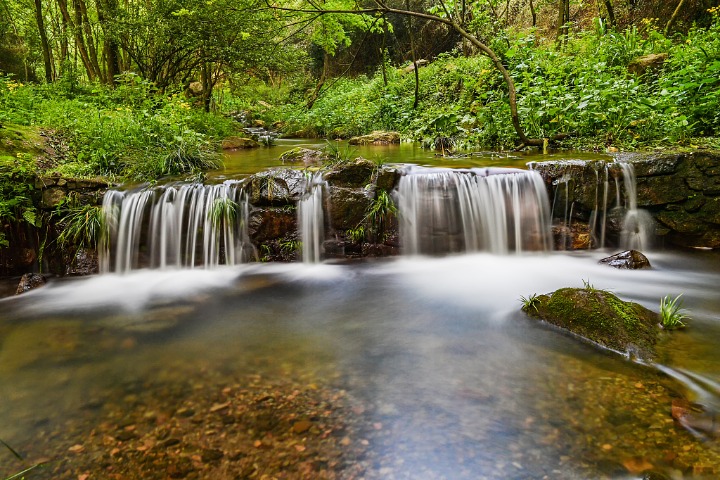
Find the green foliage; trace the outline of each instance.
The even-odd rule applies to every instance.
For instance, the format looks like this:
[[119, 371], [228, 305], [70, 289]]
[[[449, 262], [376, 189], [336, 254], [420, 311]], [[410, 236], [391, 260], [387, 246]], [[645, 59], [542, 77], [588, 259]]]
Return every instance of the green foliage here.
[[341, 146], [339, 142], [333, 142], [327, 141], [324, 150], [327, 155], [328, 159], [325, 163], [329, 165], [336, 165], [350, 162], [357, 157], [357, 149], [348, 144]]
[[[15, 157], [7, 156], [0, 154], [0, 222], [20, 225], [24, 224], [39, 227], [41, 223], [40, 215], [34, 205], [33, 198], [35, 193], [34, 182], [34, 175], [36, 168], [33, 156], [22, 153]], [[10, 241], [4, 231], [0, 230], [0, 247], [7, 247]]]
[[213, 225], [217, 228], [223, 225], [232, 225], [237, 219], [239, 215], [240, 206], [234, 201], [228, 198], [219, 198], [215, 200], [209, 213], [210, 219]]
[[528, 297], [521, 296], [519, 300], [522, 304], [522, 310], [526, 312], [532, 309], [533, 310], [538, 311], [538, 307], [540, 303], [540, 301], [537, 294], [533, 294]]
[[[566, 146], [594, 147], [612, 145], [634, 148], [670, 143], [717, 145], [720, 134], [720, 20], [716, 14], [709, 28], [694, 28], [681, 40], [666, 38], [650, 20], [622, 31], [610, 30], [604, 27], [571, 35], [562, 51], [539, 38], [533, 31], [521, 34], [505, 32], [496, 47], [515, 82], [520, 120], [530, 138], [546, 138], [565, 133], [573, 134]], [[328, 83], [311, 110], [304, 109], [299, 100], [268, 112], [284, 121], [289, 132], [332, 137], [345, 137], [367, 133], [373, 130], [394, 130], [430, 145], [440, 136], [456, 140], [459, 146], [485, 146], [506, 147], [514, 144], [517, 138], [511, 122], [507, 90], [502, 78], [484, 56], [465, 57], [457, 53], [440, 55], [431, 63], [419, 70], [420, 84], [419, 108], [413, 110], [414, 75], [392, 68], [387, 71], [388, 86], [379, 72], [371, 77], [341, 78]], [[668, 53], [668, 59], [663, 67], [639, 76], [628, 74], [628, 65], [633, 59], [652, 53]]]
[[660, 301], [660, 312], [661, 324], [663, 328], [670, 330], [684, 328], [687, 324], [683, 321], [689, 319], [682, 307], [681, 294], [672, 299], [668, 296], [663, 297]]
[[98, 175], [144, 181], [156, 179], [164, 175], [193, 174], [199, 171], [218, 167], [217, 141], [234, 133], [237, 127], [232, 120], [215, 114], [208, 114], [193, 106], [180, 94], [160, 95], [154, 85], [132, 74], [123, 74], [115, 90], [100, 86], [84, 90], [76, 90], [71, 94], [61, 89], [44, 86], [20, 85], [0, 76], [0, 111], [13, 122], [26, 125], [34, 124], [57, 130], [67, 139], [70, 149], [68, 157], [54, 169], [66, 176], [93, 176]]
[[61, 206], [56, 214], [60, 216], [58, 223], [61, 229], [57, 239], [58, 243], [63, 247], [72, 246], [80, 248], [96, 248], [105, 234], [106, 223], [101, 206], [93, 205], [82, 205], [72, 202], [69, 207]]

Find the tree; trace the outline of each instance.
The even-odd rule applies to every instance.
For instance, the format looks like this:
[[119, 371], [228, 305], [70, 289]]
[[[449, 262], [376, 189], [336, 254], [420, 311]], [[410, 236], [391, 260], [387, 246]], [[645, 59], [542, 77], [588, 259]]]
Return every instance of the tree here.
[[332, 5], [320, 5], [311, 0], [303, 0], [301, 4], [271, 4], [269, 0], [265, 0], [269, 9], [308, 15], [311, 20], [337, 15], [350, 15], [383, 16], [391, 14], [413, 17], [441, 23], [451, 28], [491, 60], [495, 68], [502, 76], [508, 90], [508, 97], [512, 124], [519, 140], [519, 149], [528, 146], [542, 146], [549, 141], [558, 140], [566, 137], [566, 134], [557, 135], [550, 139], [534, 139], [528, 138], [521, 124], [517, 107], [517, 94], [514, 82], [509, 72], [493, 49], [481, 41], [474, 35], [468, 32], [464, 26], [467, 13], [465, 1], [450, 4], [439, 0], [439, 5], [443, 15], [429, 13], [422, 11], [391, 7], [383, 0], [374, 0], [374, 6], [364, 8], [356, 7], [351, 3], [344, 3], [338, 0]]

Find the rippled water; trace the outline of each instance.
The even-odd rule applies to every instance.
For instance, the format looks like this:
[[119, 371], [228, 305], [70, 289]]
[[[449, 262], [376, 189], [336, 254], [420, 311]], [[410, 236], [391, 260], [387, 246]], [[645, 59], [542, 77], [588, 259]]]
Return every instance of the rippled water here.
[[[640, 478], [640, 470], [649, 466], [674, 478], [715, 478], [720, 459], [715, 442], [702, 440], [673, 424], [670, 414], [672, 396], [684, 392], [703, 405], [718, 408], [718, 392], [711, 387], [720, 383], [720, 297], [717, 292], [720, 257], [716, 252], [649, 252], [652, 271], [623, 271], [596, 264], [607, 252], [503, 256], [480, 254], [391, 260], [357, 264], [283, 265], [256, 264], [197, 271], [142, 271], [57, 281], [45, 288], [0, 301], [0, 439], [18, 447], [31, 458], [42, 457], [49, 446], [61, 444], [61, 451], [87, 439], [89, 425], [108, 420], [89, 405], [103, 398], [150, 394], [157, 383], [185, 380], [225, 385], [223, 378], [271, 372], [310, 378], [342, 390], [365, 406], [361, 417], [368, 426], [369, 467], [365, 478], [568, 478]], [[663, 348], [663, 369], [704, 381], [684, 389], [656, 371], [599, 351], [521, 314], [519, 297], [567, 286], [581, 287], [584, 280], [656, 310], [661, 296], [682, 294], [692, 318], [689, 329], [671, 334]], [[0, 462], [0, 477], [7, 473]]]

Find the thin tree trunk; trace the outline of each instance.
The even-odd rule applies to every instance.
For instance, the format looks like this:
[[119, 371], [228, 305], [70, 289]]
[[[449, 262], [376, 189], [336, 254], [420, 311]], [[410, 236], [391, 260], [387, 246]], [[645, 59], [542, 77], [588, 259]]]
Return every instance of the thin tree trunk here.
[[604, 4], [607, 12], [608, 18], [608, 25], [610, 28], [614, 28], [616, 26], [616, 22], [613, 5], [611, 0], [604, 0]]
[[[415, 46], [414, 35], [412, 23], [412, 18], [410, 15], [408, 18], [408, 28], [410, 40], [411, 48], [411, 52], [413, 64], [413, 69], [415, 81], [414, 91], [414, 95], [413, 110], [417, 109], [419, 102], [419, 76], [417, 60]], [[406, 9], [410, 11], [409, 4], [409, 0], [406, 0]]]
[[106, 77], [107, 83], [113, 85], [116, 83], [116, 76], [121, 73], [120, 66], [120, 57], [118, 44], [108, 23], [108, 18], [114, 18], [117, 12], [117, 6], [114, 0], [97, 1], [98, 19], [103, 29], [103, 46], [107, 72]]
[[103, 74], [99, 64], [97, 51], [95, 47], [95, 41], [94, 36], [87, 12], [87, 7], [84, 0], [73, 0], [74, 6], [76, 10], [76, 16], [78, 20], [78, 25], [81, 26], [85, 36], [85, 43], [87, 47], [90, 61], [96, 77], [103, 81], [104, 81]]
[[50, 53], [50, 49], [45, 28], [43, 17], [41, 0], [34, 0], [36, 22], [37, 24], [40, 38], [44, 64], [45, 74], [45, 79], [47, 83], [51, 83], [53, 79], [52, 70], [52, 63]]
[[529, 0], [529, 5], [532, 18], [532, 27], [536, 27], [537, 21], [537, 14], [534, 5], [533, 0]]
[[670, 31], [676, 20], [685, 2], [685, 0], [680, 0], [672, 15], [666, 24], [664, 32], [665, 36], [669, 35]]
[[383, 21], [383, 36], [381, 50], [382, 74], [383, 82], [384, 86], [387, 87], [388, 83], [387, 75], [386, 70], [386, 62], [387, 64], [386, 53], [387, 29], [387, 20], [384, 16]]
[[79, 54], [84, 65], [90, 81], [95, 81], [96, 76], [85, 45], [82, 33], [77, 25], [73, 21], [69, 13], [66, 0], [57, 0], [60, 9], [66, 24], [72, 31], [75, 39], [76, 46], [76, 50]]
[[307, 109], [310, 110], [319, 96], [321, 90], [326, 80], [327, 75], [329, 68], [329, 54], [324, 51], [323, 54], [323, 68], [322, 72], [315, 89], [308, 102], [307, 103]]

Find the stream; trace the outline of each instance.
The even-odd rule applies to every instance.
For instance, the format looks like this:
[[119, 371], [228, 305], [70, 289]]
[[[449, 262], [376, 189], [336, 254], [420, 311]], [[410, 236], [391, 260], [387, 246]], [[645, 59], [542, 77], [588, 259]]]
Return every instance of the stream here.
[[[612, 250], [507, 254], [470, 253], [428, 257], [422, 255], [350, 263], [286, 264], [250, 263], [204, 269], [144, 269], [79, 278], [56, 279], [42, 289], [0, 300], [0, 438], [27, 459], [21, 462], [0, 448], [0, 479], [36, 462], [49, 462], [25, 478], [179, 478], [562, 479], [717, 478], [720, 473], [720, 452], [715, 424], [698, 433], [681, 427], [672, 418], [673, 402], [684, 396], [711, 413], [720, 410], [720, 254], [714, 251], [653, 250], [645, 252], [654, 268], [641, 271], [618, 270], [597, 263]], [[665, 334], [657, 365], [639, 365], [591, 346], [525, 316], [519, 298], [567, 287], [582, 287], [585, 282], [657, 311], [660, 297], [681, 295], [691, 318], [687, 329]], [[506, 166], [518, 168], [534, 158], [490, 155], [443, 160], [408, 143], [398, 146], [357, 149], [364, 156], [383, 155], [387, 161], [446, 167]], [[270, 165], [294, 140], [270, 149], [228, 154], [224, 170], [210, 173], [210, 180], [236, 179]], [[238, 399], [252, 399], [255, 410], [246, 411]]]

